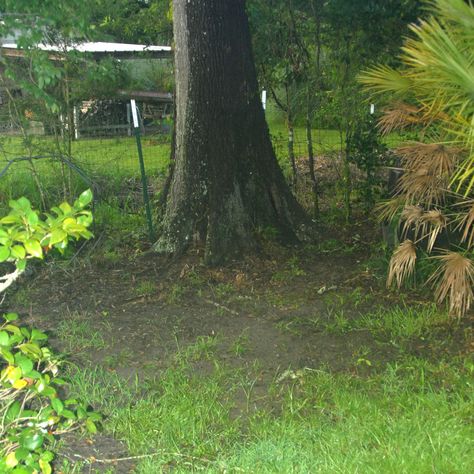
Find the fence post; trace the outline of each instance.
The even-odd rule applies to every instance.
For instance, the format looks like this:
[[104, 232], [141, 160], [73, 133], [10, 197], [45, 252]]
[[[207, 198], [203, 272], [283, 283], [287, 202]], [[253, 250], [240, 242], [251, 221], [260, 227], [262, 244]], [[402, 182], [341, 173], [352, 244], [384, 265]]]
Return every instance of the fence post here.
[[143, 197], [145, 206], [149, 232], [150, 241], [153, 242], [154, 240], [154, 234], [152, 218], [149, 198], [148, 191], [146, 175], [143, 156], [140, 133], [140, 127], [135, 100], [131, 99], [131, 109], [133, 120], [134, 130], [137, 144], [137, 148], [139, 160], [141, 176], [143, 191]]
[[78, 140], [80, 137], [80, 130], [79, 132], [80, 121], [79, 110], [77, 106], [74, 106], [73, 109], [73, 114], [74, 132], [74, 136], [75, 140]]
[[127, 103], [126, 105], [127, 121], [128, 127], [127, 131], [127, 135], [130, 136], [132, 135], [132, 131], [131, 116], [131, 105]]

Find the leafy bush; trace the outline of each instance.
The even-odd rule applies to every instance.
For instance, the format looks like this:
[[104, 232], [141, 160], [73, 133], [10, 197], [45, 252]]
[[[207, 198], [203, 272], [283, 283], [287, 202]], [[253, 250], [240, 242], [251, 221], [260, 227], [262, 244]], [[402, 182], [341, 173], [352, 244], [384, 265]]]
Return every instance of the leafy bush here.
[[414, 274], [423, 249], [437, 263], [426, 282], [432, 285], [437, 303], [448, 301], [451, 314], [460, 317], [467, 313], [474, 301], [474, 111], [472, 67], [474, 59], [474, 4], [461, 0], [433, 0], [427, 3], [431, 14], [429, 18], [411, 26], [412, 37], [405, 40], [399, 70], [379, 65], [361, 76], [361, 81], [382, 99], [388, 94], [391, 98], [378, 124], [384, 133], [408, 131], [418, 133], [418, 141], [406, 143], [396, 149], [404, 173], [398, 181], [395, 196], [381, 207], [381, 218], [399, 223], [404, 240], [394, 252], [391, 259], [387, 285], [394, 283], [399, 287]]
[[37, 210], [32, 209], [30, 201], [23, 196], [17, 200], [11, 200], [9, 204], [11, 209], [8, 215], [0, 219], [0, 262], [9, 262], [15, 265], [15, 271], [0, 277], [0, 292], [4, 291], [25, 271], [27, 259], [36, 258], [42, 259], [49, 250], [56, 249], [63, 253], [71, 239], [77, 240], [81, 238], [90, 239], [92, 235], [88, 228], [92, 222], [92, 213], [84, 208], [92, 201], [92, 194], [90, 190], [85, 190], [71, 207], [66, 201], [58, 207], [53, 207], [50, 213], [46, 213], [44, 219]]
[[96, 422], [100, 420], [100, 415], [87, 409], [85, 405], [73, 399], [62, 399], [59, 393], [60, 388], [66, 382], [58, 377], [59, 361], [45, 344], [48, 336], [39, 330], [20, 327], [15, 324], [18, 316], [12, 312], [3, 316], [5, 321], [0, 328], [0, 354], [2, 358], [0, 381], [0, 438], [2, 442], [0, 450], [0, 472], [11, 472], [17, 474], [41, 472], [47, 474], [52, 472], [51, 462], [54, 458], [53, 452], [48, 450], [48, 446], [54, 441], [54, 437], [76, 427], [79, 422], [84, 423], [89, 432], [96, 433]]
[[[101, 419], [99, 414], [87, 410], [86, 406], [73, 399], [62, 399], [58, 389], [66, 382], [58, 377], [59, 361], [46, 345], [47, 335], [41, 331], [15, 325], [18, 317], [14, 312], [3, 316], [4, 322], [0, 328], [0, 473], [23, 474], [37, 473], [48, 474], [52, 472], [51, 462], [54, 458], [54, 453], [48, 449], [56, 435], [67, 432], [83, 423], [90, 432], [96, 432], [96, 422]], [[0, 277], [0, 292], [4, 291], [24, 272], [28, 260], [34, 258], [42, 259], [48, 250], [55, 249], [63, 253], [71, 239], [89, 239], [92, 235], [88, 228], [92, 222], [92, 214], [84, 208], [92, 201], [92, 191], [86, 190], [71, 206], [66, 201], [43, 216], [32, 208], [30, 201], [24, 197], [9, 202], [11, 212], [0, 220], [0, 261], [14, 265], [14, 270]]]

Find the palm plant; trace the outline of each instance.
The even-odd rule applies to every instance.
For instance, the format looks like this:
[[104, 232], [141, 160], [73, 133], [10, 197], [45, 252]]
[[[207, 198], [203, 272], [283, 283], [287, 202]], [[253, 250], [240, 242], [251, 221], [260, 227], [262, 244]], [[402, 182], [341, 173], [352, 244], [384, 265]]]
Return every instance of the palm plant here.
[[[402, 236], [406, 239], [393, 254], [390, 264], [388, 283], [400, 285], [413, 272], [420, 244], [437, 263], [436, 270], [427, 280], [435, 289], [434, 293], [438, 303], [447, 300], [452, 314], [460, 316], [467, 312], [473, 300], [474, 270], [472, 255], [474, 239], [474, 8], [471, 0], [433, 0], [426, 4], [430, 14], [429, 18], [411, 26], [412, 37], [405, 40], [400, 58], [402, 66], [398, 69], [378, 65], [360, 76], [360, 81], [375, 95], [391, 98], [379, 123], [382, 133], [412, 129], [418, 132], [419, 141], [406, 143], [397, 150], [404, 173], [398, 183], [395, 197], [381, 205], [381, 217], [399, 220]], [[440, 236], [444, 232], [448, 237], [447, 241], [440, 245]]]

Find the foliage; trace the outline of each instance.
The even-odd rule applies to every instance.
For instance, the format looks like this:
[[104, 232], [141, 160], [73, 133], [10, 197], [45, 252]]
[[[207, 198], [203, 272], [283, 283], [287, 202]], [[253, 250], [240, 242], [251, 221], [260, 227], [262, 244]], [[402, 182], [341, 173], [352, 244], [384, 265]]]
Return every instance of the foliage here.
[[[16, 326], [17, 314], [9, 313], [4, 316], [4, 322], [0, 327], [0, 354], [2, 359], [0, 381], [0, 440], [0, 471], [20, 474], [39, 473], [48, 474], [52, 472], [51, 462], [55, 456], [48, 448], [55, 436], [75, 428], [78, 422], [84, 423], [90, 432], [96, 432], [95, 422], [100, 419], [100, 415], [88, 411], [86, 406], [73, 399], [63, 400], [57, 390], [66, 382], [58, 377], [59, 361], [46, 345], [47, 335], [40, 330]], [[43, 217], [31, 207], [31, 203], [25, 197], [10, 201], [11, 212], [0, 220], [0, 262], [7, 262], [16, 266], [14, 271], [1, 277], [0, 292], [4, 291], [24, 272], [28, 260], [35, 258], [42, 259], [47, 251], [54, 249], [63, 252], [71, 239], [88, 238], [92, 236], [88, 228], [92, 221], [92, 215], [86, 208], [92, 200], [92, 193], [87, 189], [71, 206], [65, 202]]]
[[386, 133], [396, 130], [418, 130], [420, 141], [405, 144], [397, 149], [404, 172], [398, 183], [397, 196], [383, 206], [383, 218], [400, 219], [405, 240], [393, 255], [390, 266], [389, 283], [394, 279], [399, 287], [403, 280], [413, 272], [417, 255], [416, 250], [421, 244], [430, 253], [435, 252], [433, 257], [439, 264], [428, 280], [435, 287], [435, 297], [438, 302], [448, 300], [452, 314], [460, 316], [466, 313], [473, 301], [474, 269], [472, 254], [474, 239], [474, 106], [472, 66], [474, 59], [474, 6], [461, 0], [435, 0], [429, 3], [432, 16], [411, 27], [413, 38], [406, 40], [401, 57], [402, 66], [399, 70], [380, 65], [361, 75], [361, 81], [376, 94], [391, 94], [392, 99], [380, 121], [380, 127]]
[[71, 239], [77, 240], [81, 238], [89, 239], [92, 235], [88, 228], [92, 222], [92, 215], [86, 208], [93, 198], [90, 190], [85, 190], [72, 206], [65, 202], [58, 207], [54, 207], [43, 217], [31, 207], [31, 204], [27, 198], [23, 197], [17, 200], [11, 200], [9, 204], [11, 209], [8, 215], [0, 219], [0, 262], [10, 262], [16, 267], [13, 272], [0, 277], [0, 293], [8, 287], [25, 271], [27, 260], [34, 258], [42, 259], [47, 252], [53, 249], [63, 253]]
[[386, 145], [382, 141], [380, 133], [377, 129], [374, 115], [367, 113], [356, 123], [351, 139], [349, 150], [349, 157], [350, 161], [355, 163], [359, 169], [365, 173], [365, 180], [361, 186], [362, 193], [365, 205], [367, 211], [373, 207], [375, 200], [374, 194], [376, 186], [380, 184], [380, 179], [377, 175], [377, 171], [383, 163], [383, 159], [388, 150]]
[[58, 376], [60, 361], [45, 344], [48, 338], [46, 334], [36, 329], [30, 329], [16, 325], [17, 315], [12, 312], [3, 316], [5, 321], [0, 327], [0, 353], [2, 358], [0, 384], [0, 412], [1, 416], [0, 433], [2, 444], [0, 451], [0, 471], [6, 473], [10, 472], [19, 474], [38, 473], [48, 474], [52, 472], [51, 462], [54, 458], [53, 452], [48, 449], [54, 440], [55, 436], [77, 428], [79, 423], [84, 424], [89, 432], [96, 433], [96, 424], [101, 418], [99, 414], [88, 410], [87, 405], [74, 399], [63, 399], [59, 392], [66, 382]]

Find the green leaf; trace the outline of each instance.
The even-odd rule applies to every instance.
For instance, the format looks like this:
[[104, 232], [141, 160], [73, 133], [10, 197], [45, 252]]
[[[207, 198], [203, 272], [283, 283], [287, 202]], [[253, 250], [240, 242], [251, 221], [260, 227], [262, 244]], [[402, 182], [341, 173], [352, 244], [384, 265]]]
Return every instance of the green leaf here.
[[21, 345], [17, 347], [26, 355], [31, 355], [37, 359], [41, 359], [43, 355], [42, 351], [41, 350], [37, 345], [28, 343], [26, 343]]
[[9, 322], [15, 321], [18, 320], [18, 315], [19, 314], [10, 312], [11, 313], [7, 313], [4, 315], [4, 319]]
[[60, 204], [59, 207], [64, 214], [68, 214], [71, 213], [72, 209], [70, 205], [66, 202], [64, 202]]
[[5, 246], [1, 245], [3, 246], [0, 246], [0, 262], [4, 262], [5, 261], [9, 258], [11, 253], [9, 248]]
[[94, 422], [89, 418], [86, 421], [86, 429], [92, 434], [96, 434], [97, 432], [97, 428]]
[[3, 317], [6, 322], [12, 322], [18, 320], [18, 314], [16, 313], [11, 312], [4, 314]]
[[0, 347], [0, 353], [3, 357], [10, 365], [14, 364], [14, 357], [12, 353], [8, 350], [6, 348], [2, 347], [1, 349]]
[[16, 364], [20, 367], [23, 373], [23, 375], [28, 375], [33, 369], [33, 362], [27, 357], [20, 353], [17, 353], [15, 357]]
[[65, 409], [62, 412], [62, 416], [65, 418], [69, 419], [74, 420], [76, 419], [76, 415], [71, 410]]
[[43, 251], [41, 245], [39, 241], [35, 239], [30, 239], [25, 242], [25, 248], [28, 253], [34, 257], [39, 258], [43, 258]]
[[53, 452], [49, 451], [45, 451], [41, 454], [40, 459], [41, 459], [47, 462], [51, 462], [54, 458], [55, 457]]
[[24, 448], [20, 448], [15, 451], [15, 456], [18, 461], [22, 461], [26, 459], [29, 454], [30, 454], [28, 450]]
[[43, 332], [39, 330], [33, 328], [31, 332], [31, 339], [32, 341], [43, 340], [47, 340], [48, 338], [48, 336]]
[[20, 437], [19, 442], [20, 446], [31, 451], [33, 451], [42, 446], [44, 439], [43, 435], [37, 432], [33, 428], [23, 431]]
[[51, 233], [51, 235], [49, 241], [49, 245], [53, 245], [58, 243], [62, 241], [67, 237], [67, 233], [62, 229], [54, 229]]
[[17, 466], [12, 472], [11, 470], [11, 474], [32, 474], [35, 472], [31, 469], [26, 469], [28, 468], [21, 466]]
[[24, 259], [26, 255], [26, 252], [24, 247], [20, 245], [16, 245], [11, 248], [11, 254], [13, 258], [18, 259]]
[[53, 398], [51, 401], [51, 405], [58, 415], [61, 415], [64, 409], [64, 405], [60, 399], [58, 398]]
[[9, 406], [8, 410], [6, 412], [5, 417], [5, 421], [7, 424], [10, 423], [16, 419], [20, 413], [21, 409], [21, 403], [17, 400]]
[[0, 220], [0, 224], [10, 224], [21, 223], [21, 218], [18, 216], [9, 214], [1, 219]]
[[5, 346], [5, 347], [9, 346], [10, 337], [8, 333], [5, 331], [0, 331], [0, 346]]
[[87, 206], [92, 200], [93, 196], [92, 192], [89, 188], [88, 190], [84, 191], [74, 203], [74, 207], [82, 209], [83, 208]]
[[21, 271], [24, 271], [26, 267], [26, 263], [27, 263], [26, 259], [23, 259], [16, 262], [16, 268]]
[[33, 226], [39, 223], [39, 218], [36, 212], [32, 211], [29, 211], [27, 215], [27, 221], [29, 225]]

